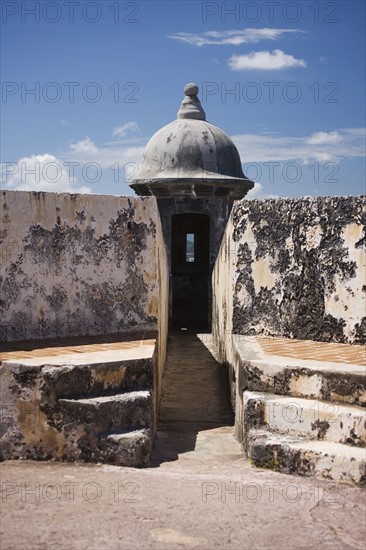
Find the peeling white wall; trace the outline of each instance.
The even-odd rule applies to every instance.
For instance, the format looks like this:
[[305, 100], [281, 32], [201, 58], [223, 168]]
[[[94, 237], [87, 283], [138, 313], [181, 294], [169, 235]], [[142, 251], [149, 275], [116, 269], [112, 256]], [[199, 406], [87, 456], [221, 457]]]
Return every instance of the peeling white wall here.
[[2, 319], [1, 334], [3, 341], [114, 333], [138, 329], [155, 329], [161, 308], [162, 286], [159, 290], [159, 271], [163, 272], [164, 251], [158, 209], [154, 198], [106, 196], [102, 195], [78, 195], [13, 191], [3, 191], [1, 195], [1, 295], [0, 310]]
[[[366, 204], [364, 197], [318, 197], [303, 199], [278, 199], [249, 201], [243, 200], [235, 203], [216, 265], [213, 278], [216, 316], [221, 304], [226, 302], [228, 291], [224, 285], [229, 285], [232, 298], [232, 312], [229, 320], [214, 323], [219, 327], [232, 325], [232, 332], [236, 334], [263, 334], [295, 338], [350, 343], [366, 343], [366, 269], [365, 236]], [[234, 251], [235, 265], [227, 258], [226, 250]]]

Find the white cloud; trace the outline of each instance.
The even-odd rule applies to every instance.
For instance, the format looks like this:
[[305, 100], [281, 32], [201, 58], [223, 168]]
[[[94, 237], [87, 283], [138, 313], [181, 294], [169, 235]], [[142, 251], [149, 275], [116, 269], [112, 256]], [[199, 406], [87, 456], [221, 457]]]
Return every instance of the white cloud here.
[[98, 149], [93, 142], [89, 137], [87, 137], [83, 140], [79, 141], [80, 142], [70, 144], [71, 149], [76, 153], [91, 153], [93, 154], [98, 153]]
[[263, 187], [261, 183], [255, 181], [253, 189], [250, 190], [247, 195], [246, 198], [253, 199], [260, 198], [263, 194]]
[[273, 194], [269, 194], [264, 192], [263, 187], [259, 182], [255, 182], [253, 189], [248, 192], [245, 198], [248, 200], [260, 199], [279, 198], [279, 195]]
[[333, 131], [328, 133], [326, 132], [318, 132], [313, 134], [307, 141], [307, 143], [314, 145], [323, 145], [335, 143], [339, 143], [342, 139], [341, 135], [337, 131]]
[[[50, 153], [34, 155], [20, 158], [16, 163], [5, 163], [1, 166], [4, 188], [35, 191], [82, 193], [90, 193], [92, 186], [96, 191], [107, 179], [112, 180], [117, 170], [119, 175], [118, 184], [122, 190], [136, 176], [147, 139], [120, 140], [97, 146], [89, 137], [72, 144], [56, 156]], [[365, 156], [365, 128], [345, 128], [327, 132], [320, 131], [304, 137], [283, 136], [269, 132], [267, 127], [264, 134], [244, 134], [231, 136], [238, 149], [246, 171], [245, 164], [253, 163], [274, 162], [282, 163], [292, 161], [304, 165], [315, 162], [339, 162], [343, 159], [348, 159]], [[265, 195], [260, 184], [256, 184], [248, 198], [267, 198], [271, 195]], [[101, 176], [94, 184], [92, 180], [94, 175], [93, 167], [83, 175], [83, 170], [90, 163], [98, 167]], [[74, 175], [70, 165], [75, 165]], [[248, 177], [252, 177], [249, 169]]]
[[122, 138], [126, 137], [127, 134], [131, 132], [134, 133], [139, 132], [139, 128], [137, 123], [133, 121], [131, 121], [117, 127], [114, 127], [112, 135], [114, 137]]
[[344, 158], [365, 157], [365, 128], [352, 128], [350, 129], [341, 129], [331, 132], [317, 132], [310, 136], [300, 137], [251, 134], [234, 135], [232, 138], [239, 151], [243, 163], [260, 162], [282, 162], [295, 161], [302, 164], [306, 164], [310, 162], [334, 162], [338, 163]]
[[199, 34], [180, 32], [169, 36], [169, 38], [185, 43], [196, 46], [213, 45], [238, 45], [252, 43], [257, 43], [261, 40], [274, 40], [279, 38], [286, 33], [298, 33], [305, 32], [297, 29], [277, 29], [263, 28], [259, 29], [253, 28], [247, 28], [242, 30], [210, 31]]
[[53, 153], [37, 154], [20, 158], [17, 162], [0, 165], [4, 189], [35, 191], [81, 193], [91, 193], [105, 183], [113, 181], [118, 183], [122, 190], [135, 177], [138, 171], [147, 139], [120, 139], [97, 146], [88, 136], [82, 140], [70, 143], [68, 148], [58, 153], [56, 157]]
[[59, 159], [53, 155], [45, 153], [21, 158], [15, 163], [5, 163], [1, 165], [2, 182], [4, 183], [6, 189], [32, 191], [58, 192], [81, 193], [90, 193], [91, 189], [87, 186], [76, 187], [77, 177], [70, 178], [70, 174], [67, 166]]
[[306, 61], [294, 57], [285, 53], [281, 49], [276, 49], [271, 52], [268, 51], [252, 52], [246, 55], [234, 55], [228, 59], [228, 64], [231, 69], [236, 71], [255, 70], [279, 70], [292, 67], [306, 67]]
[[132, 144], [129, 140], [121, 140], [110, 142], [98, 147], [95, 151], [75, 151], [74, 148], [65, 151], [59, 154], [66, 161], [78, 162], [82, 165], [89, 163], [97, 163], [101, 169], [109, 170], [111, 166], [118, 164], [122, 170], [126, 163], [133, 163], [138, 164], [140, 163], [145, 146], [147, 140], [133, 140]]

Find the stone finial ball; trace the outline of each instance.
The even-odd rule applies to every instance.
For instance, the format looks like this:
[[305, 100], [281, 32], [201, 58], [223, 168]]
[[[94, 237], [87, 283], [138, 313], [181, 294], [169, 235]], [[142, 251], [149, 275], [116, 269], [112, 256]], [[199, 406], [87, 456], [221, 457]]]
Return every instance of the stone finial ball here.
[[186, 96], [197, 96], [198, 94], [199, 89], [197, 85], [198, 84], [192, 83], [187, 83], [184, 88], [184, 92]]

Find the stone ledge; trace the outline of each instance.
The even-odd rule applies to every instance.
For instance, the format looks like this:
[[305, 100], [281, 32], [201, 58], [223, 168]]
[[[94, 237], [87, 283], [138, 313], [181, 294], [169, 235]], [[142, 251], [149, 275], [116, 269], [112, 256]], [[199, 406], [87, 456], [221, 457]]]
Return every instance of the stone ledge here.
[[[114, 442], [103, 442], [109, 432], [124, 432], [147, 427], [150, 439], [154, 436], [156, 419], [156, 364], [157, 342], [153, 338], [134, 340], [127, 337], [126, 342], [93, 344], [54, 348], [51, 355], [44, 354], [42, 349], [27, 350], [32, 355], [25, 358], [13, 357], [3, 361], [0, 371], [0, 385], [2, 405], [1, 439], [1, 459], [22, 458], [44, 460], [101, 460], [126, 465], [131, 461], [131, 466], [146, 465], [151, 449], [151, 442], [138, 442], [135, 454], [132, 450], [134, 439], [122, 439], [118, 445]], [[88, 412], [96, 417], [95, 425], [87, 420]], [[72, 410], [67, 418], [65, 407]], [[122, 448], [124, 440], [127, 446], [126, 453]]]
[[366, 447], [366, 429], [365, 422], [366, 418], [364, 410], [359, 407], [351, 406], [344, 406], [328, 402], [282, 396], [271, 394], [246, 391], [243, 396], [244, 406], [244, 417], [245, 431], [248, 432], [253, 427], [264, 427], [273, 432], [296, 436], [305, 437], [311, 440], [323, 440], [362, 447]]
[[[338, 362], [308, 360], [304, 358], [298, 358], [266, 354], [260, 343], [260, 338], [234, 335], [233, 342], [238, 368], [238, 387], [239, 397], [244, 390], [275, 393], [281, 395], [318, 399], [341, 403], [366, 406], [366, 369], [365, 365], [349, 364], [345, 365]], [[314, 347], [323, 343], [313, 342]], [[280, 339], [285, 346], [286, 339]]]
[[366, 486], [366, 463], [365, 449], [351, 447], [337, 443], [332, 443], [321, 441], [308, 441], [297, 438], [270, 433], [265, 430], [250, 430], [248, 440], [247, 455], [253, 464], [258, 467], [270, 469], [284, 473], [318, 477], [336, 481], [346, 482], [362, 486]]

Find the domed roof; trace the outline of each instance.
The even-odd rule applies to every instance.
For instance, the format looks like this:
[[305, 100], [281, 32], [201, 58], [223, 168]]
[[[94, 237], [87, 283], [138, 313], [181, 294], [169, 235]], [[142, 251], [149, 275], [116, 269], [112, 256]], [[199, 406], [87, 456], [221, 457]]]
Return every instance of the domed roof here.
[[254, 184], [246, 178], [242, 170], [239, 153], [233, 142], [222, 130], [206, 121], [205, 113], [197, 96], [199, 88], [194, 84], [187, 84], [184, 89], [185, 97], [178, 112], [177, 119], [164, 127], [154, 134], [146, 146], [140, 170], [131, 185], [138, 195], [170, 196], [185, 195], [197, 196], [216, 195], [222, 196], [229, 195], [235, 198], [242, 198]]

